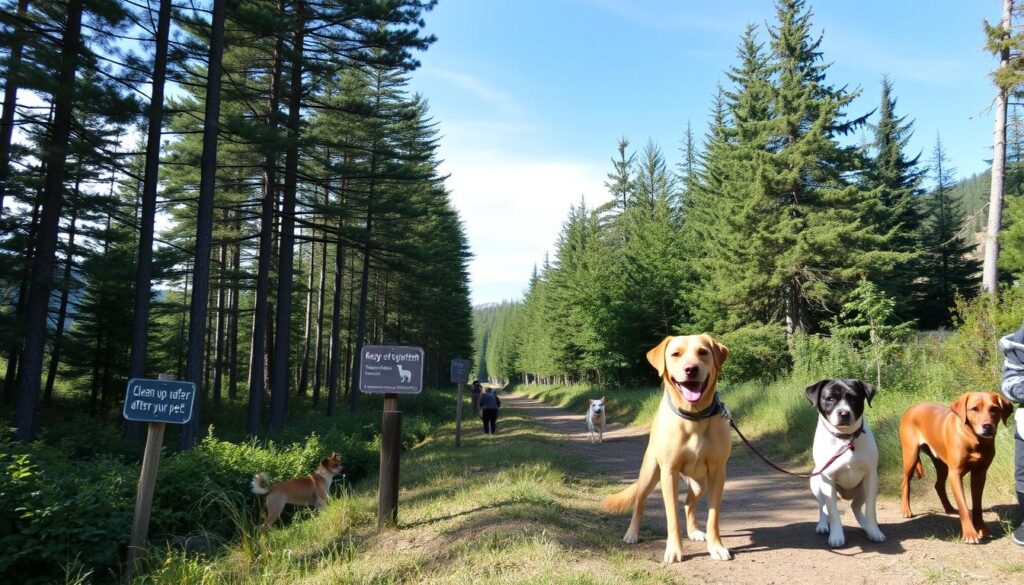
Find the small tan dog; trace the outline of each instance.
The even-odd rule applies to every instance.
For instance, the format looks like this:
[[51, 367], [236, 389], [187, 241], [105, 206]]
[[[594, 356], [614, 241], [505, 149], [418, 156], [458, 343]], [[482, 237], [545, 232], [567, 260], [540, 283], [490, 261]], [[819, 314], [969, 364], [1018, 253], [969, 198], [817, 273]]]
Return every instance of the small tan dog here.
[[310, 506], [317, 512], [326, 505], [331, 482], [334, 476], [340, 474], [344, 468], [340, 465], [340, 455], [336, 452], [321, 460], [317, 469], [308, 475], [266, 487], [267, 475], [262, 473], [255, 475], [252, 480], [252, 493], [259, 495], [267, 495], [265, 504], [267, 516], [263, 528], [268, 528], [277, 521], [286, 504]]
[[[638, 543], [640, 523], [648, 497], [657, 483], [661, 485], [667, 521], [668, 536], [663, 559], [667, 563], [681, 562], [683, 557], [678, 506], [680, 480], [686, 489], [685, 516], [688, 539], [707, 542], [708, 553], [714, 560], [730, 560], [733, 556], [720, 540], [719, 515], [731, 445], [730, 426], [716, 392], [718, 375], [728, 355], [728, 348], [708, 335], [667, 337], [647, 353], [647, 359], [660, 375], [664, 395], [651, 426], [649, 442], [636, 482], [624, 490], [602, 500], [602, 507], [607, 511], [617, 513], [632, 510], [632, 519], [623, 540], [628, 544]], [[705, 493], [708, 505], [706, 532], [698, 530], [695, 501]]]

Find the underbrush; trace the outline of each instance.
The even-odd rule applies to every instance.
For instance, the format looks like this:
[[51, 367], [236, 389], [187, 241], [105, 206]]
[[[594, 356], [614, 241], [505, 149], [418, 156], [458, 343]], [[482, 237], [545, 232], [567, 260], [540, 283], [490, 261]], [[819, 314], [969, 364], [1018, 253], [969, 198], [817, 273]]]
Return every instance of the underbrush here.
[[597, 502], [609, 487], [603, 479], [589, 477], [576, 459], [560, 455], [554, 447], [556, 440], [540, 430], [538, 424], [506, 408], [502, 412], [497, 436], [484, 436], [473, 428], [463, 427], [462, 447], [454, 448], [453, 424], [445, 425], [403, 456], [397, 530], [375, 528], [375, 485], [369, 480], [334, 498], [323, 512], [314, 516], [302, 511], [300, 520], [264, 533], [249, 529], [240, 540], [204, 554], [188, 555], [178, 550], [156, 551], [148, 560], [149, 572], [144, 580], [154, 583], [428, 583], [465, 584], [660, 583], [675, 582], [659, 563], [623, 551], [616, 530], [610, 530]]
[[[67, 575], [88, 575], [92, 581], [117, 581], [131, 524], [139, 468], [138, 455], [123, 446], [117, 427], [83, 415], [70, 415], [62, 424], [46, 426], [41, 439], [27, 446], [11, 442], [10, 431], [0, 434], [0, 582], [45, 583], [65, 580]], [[250, 491], [249, 483], [254, 473], [267, 472], [272, 482], [308, 474], [321, 458], [333, 451], [341, 453], [346, 475], [336, 481], [336, 490], [375, 474], [379, 463], [380, 397], [370, 397], [362, 401], [362, 411], [356, 415], [340, 415], [330, 419], [297, 406], [285, 432], [264, 440], [244, 441], [239, 421], [244, 421], [244, 403], [227, 403], [214, 417], [208, 435], [191, 451], [173, 452], [177, 432], [167, 432], [155, 491], [149, 532], [151, 545], [184, 551], [209, 550], [244, 536], [249, 527], [258, 523], [261, 512], [259, 501]], [[430, 390], [416, 397], [402, 397], [404, 449], [421, 442], [435, 425], [450, 417], [454, 395], [450, 390]]]

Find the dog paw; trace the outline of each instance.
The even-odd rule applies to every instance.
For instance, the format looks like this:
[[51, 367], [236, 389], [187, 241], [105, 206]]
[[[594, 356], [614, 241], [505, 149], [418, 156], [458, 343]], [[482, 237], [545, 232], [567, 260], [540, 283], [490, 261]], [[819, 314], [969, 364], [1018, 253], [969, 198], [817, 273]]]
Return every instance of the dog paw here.
[[913, 517], [913, 515], [910, 508], [908, 507], [904, 507], [906, 508], [901, 507], [901, 516], [904, 518], [909, 518]]
[[979, 538], [983, 539], [986, 538], [990, 538], [992, 535], [987, 526], [983, 526], [977, 529]]
[[972, 530], [968, 532], [965, 531], [963, 535], [963, 542], [970, 544], [979, 544], [981, 540], [981, 536], [976, 530]]
[[869, 539], [874, 542], [884, 542], [886, 539], [885, 535], [878, 528], [866, 529], [866, 531]]
[[822, 521], [817, 524], [815, 529], [816, 533], [821, 534], [828, 534], [830, 531], [829, 525], [826, 521]]
[[837, 548], [845, 546], [845, 535], [841, 530], [836, 532], [830, 533], [828, 543], [831, 548]]
[[688, 531], [687, 535], [690, 541], [695, 541], [702, 542], [706, 541], [706, 535], [703, 531], [697, 530]]
[[678, 544], [668, 544], [664, 553], [663, 562], [668, 564], [672, 563], [681, 562], [683, 559], [683, 554], [681, 546]]
[[722, 561], [732, 560], [733, 557], [731, 553], [727, 548], [720, 546], [715, 547], [709, 546], [708, 551], [712, 559]]
[[636, 544], [639, 540], [637, 532], [628, 531], [623, 538], [623, 542], [627, 544]]

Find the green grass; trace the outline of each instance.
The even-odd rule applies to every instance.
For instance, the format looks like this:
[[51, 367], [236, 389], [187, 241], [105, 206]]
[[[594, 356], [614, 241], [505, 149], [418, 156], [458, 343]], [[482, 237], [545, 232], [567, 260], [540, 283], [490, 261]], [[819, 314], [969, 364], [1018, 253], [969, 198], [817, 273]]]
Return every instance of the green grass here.
[[599, 510], [598, 500], [612, 488], [604, 479], [587, 475], [576, 460], [560, 456], [552, 446], [555, 439], [511, 409], [503, 410], [498, 436], [482, 436], [473, 428], [465, 429], [462, 448], [455, 449], [452, 426], [443, 427], [403, 456], [398, 528], [375, 529], [375, 480], [369, 480], [336, 497], [321, 515], [298, 514], [290, 524], [261, 534], [252, 526], [242, 526], [240, 538], [209, 555], [189, 556], [172, 549], [155, 551], [148, 560], [148, 574], [141, 580], [154, 583], [482, 583], [587, 584], [610, 583], [678, 583], [657, 563], [622, 550], [619, 534]]

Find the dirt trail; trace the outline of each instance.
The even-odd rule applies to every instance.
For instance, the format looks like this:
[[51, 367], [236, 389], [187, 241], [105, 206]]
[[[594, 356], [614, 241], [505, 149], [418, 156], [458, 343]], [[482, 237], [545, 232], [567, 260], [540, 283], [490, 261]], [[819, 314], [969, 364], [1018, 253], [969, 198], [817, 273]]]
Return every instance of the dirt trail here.
[[[978, 546], [958, 542], [959, 524], [954, 516], [945, 515], [931, 486], [934, 477], [915, 482], [912, 502], [916, 516], [908, 520], [900, 517], [898, 500], [882, 499], [878, 506], [878, 521], [888, 540], [881, 544], [869, 541], [854, 519], [846, 501], [840, 504], [847, 543], [843, 548], [829, 549], [825, 535], [816, 534], [817, 510], [806, 481], [779, 474], [748, 454], [743, 444], [734, 441], [722, 510], [721, 530], [724, 544], [734, 553], [734, 561], [713, 561], [706, 552], [706, 543], [684, 540], [685, 560], [671, 567], [687, 583], [771, 584], [776, 583], [852, 584], [993, 582], [1024, 584], [1024, 551], [1007, 537], [987, 496], [985, 518], [996, 537]], [[590, 468], [623, 485], [635, 481], [647, 442], [646, 430], [610, 424], [603, 445], [589, 444], [582, 415], [519, 396], [508, 396], [504, 404], [534, 418], [550, 430], [564, 436], [563, 451], [583, 459]], [[656, 488], [649, 499], [641, 531], [641, 542], [631, 547], [636, 553], [660, 563], [665, 545], [665, 519], [660, 490]], [[611, 516], [606, 526], [621, 536], [628, 526], [629, 516]], [[705, 514], [702, 508], [698, 520], [703, 529]], [[1005, 513], [1009, 507], [999, 505], [998, 510]]]

